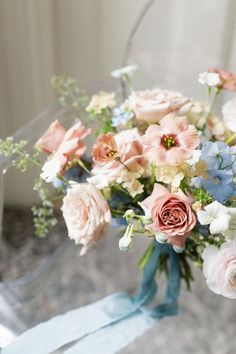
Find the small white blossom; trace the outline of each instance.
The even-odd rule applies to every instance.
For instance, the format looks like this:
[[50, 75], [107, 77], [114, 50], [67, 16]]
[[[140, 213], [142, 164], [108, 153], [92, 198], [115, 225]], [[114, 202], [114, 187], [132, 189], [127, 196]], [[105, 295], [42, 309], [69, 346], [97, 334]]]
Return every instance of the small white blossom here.
[[214, 87], [220, 84], [220, 75], [216, 73], [204, 72], [200, 73], [199, 74], [198, 79], [199, 83], [209, 85], [207, 86]]
[[119, 79], [125, 76], [129, 76], [130, 77], [134, 75], [134, 73], [138, 68], [138, 66], [136, 65], [129, 65], [113, 71], [111, 73], [112, 78], [113, 77]]
[[52, 159], [47, 161], [46, 161], [42, 168], [42, 172], [43, 171], [40, 175], [40, 177], [48, 183], [52, 182], [57, 176], [57, 175], [60, 171], [61, 168], [60, 163], [57, 159]]
[[229, 208], [223, 205], [216, 201], [206, 206], [204, 210], [201, 210], [197, 212], [198, 219], [201, 225], [210, 225], [210, 234], [220, 234], [224, 235], [228, 239], [232, 239], [236, 237], [236, 208]]

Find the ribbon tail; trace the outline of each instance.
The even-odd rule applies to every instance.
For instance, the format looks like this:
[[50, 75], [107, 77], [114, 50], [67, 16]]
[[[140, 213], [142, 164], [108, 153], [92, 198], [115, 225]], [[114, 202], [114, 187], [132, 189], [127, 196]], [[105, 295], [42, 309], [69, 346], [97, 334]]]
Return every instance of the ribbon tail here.
[[113, 354], [118, 352], [132, 342], [138, 337], [144, 334], [148, 330], [153, 327], [157, 320], [155, 320], [145, 314], [145, 312], [137, 311], [138, 312], [125, 319], [119, 322], [108, 327], [104, 328], [97, 332], [88, 336], [81, 340], [68, 350], [64, 354], [93, 354], [96, 352], [100, 354]]
[[63, 315], [57, 316], [46, 322], [40, 324], [27, 331], [18, 337], [9, 345], [5, 348], [2, 349], [2, 354], [48, 354], [65, 345], [71, 342], [79, 339], [83, 337], [115, 322], [123, 318], [137, 310], [128, 294], [122, 293], [118, 293], [109, 296], [95, 303], [71, 311]]

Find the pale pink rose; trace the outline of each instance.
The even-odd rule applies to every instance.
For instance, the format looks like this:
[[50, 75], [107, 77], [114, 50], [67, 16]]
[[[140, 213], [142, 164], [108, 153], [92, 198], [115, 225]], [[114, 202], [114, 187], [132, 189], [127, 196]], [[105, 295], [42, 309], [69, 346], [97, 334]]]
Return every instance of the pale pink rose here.
[[155, 232], [164, 233], [167, 237], [167, 242], [180, 248], [184, 248], [185, 242], [190, 232], [194, 227], [196, 223], [196, 218], [191, 207], [193, 200], [190, 196], [185, 195], [181, 190], [176, 193], [170, 193], [169, 190], [160, 184], [155, 184], [152, 194], [141, 203], [142, 207], [150, 212], [153, 223], [148, 225], [148, 229], [149, 229]]
[[86, 136], [91, 133], [91, 129], [84, 126], [81, 121], [79, 121], [67, 131], [64, 128], [57, 120], [51, 124], [49, 128], [44, 135], [40, 138], [36, 144], [38, 148], [50, 154], [53, 154], [53, 158], [57, 159], [60, 163], [62, 171], [65, 168], [68, 162], [76, 158], [80, 159], [86, 150], [86, 146], [83, 141]]
[[207, 71], [219, 74], [220, 78], [220, 82], [221, 80], [219, 87], [230, 91], [236, 91], [236, 74], [216, 68], [211, 68]]
[[153, 123], [159, 122], [161, 118], [170, 113], [174, 113], [177, 115], [186, 113], [190, 107], [189, 103], [190, 99], [184, 96], [180, 93], [174, 92], [158, 89], [152, 89], [154, 90], [149, 90], [133, 92], [128, 98], [127, 103], [130, 108], [135, 112], [136, 119]]
[[114, 160], [118, 157], [117, 146], [114, 138], [114, 134], [112, 133], [108, 133], [106, 134], [100, 134], [98, 137], [96, 142], [93, 147], [92, 152], [93, 161], [98, 164], [103, 164]]
[[38, 149], [50, 154], [57, 150], [57, 149], [62, 141], [66, 132], [65, 128], [62, 126], [58, 120], [55, 120], [49, 127], [48, 129], [38, 141], [37, 140], [36, 146]]
[[224, 123], [227, 128], [233, 132], [236, 133], [236, 97], [235, 97], [229, 101], [224, 105], [222, 110]]
[[161, 120], [159, 125], [150, 125], [141, 139], [144, 146], [144, 154], [151, 163], [163, 165], [167, 164], [175, 166], [186, 160], [190, 159], [192, 157], [193, 151], [199, 144], [200, 142], [197, 129], [192, 125], [188, 124], [184, 117], [177, 117], [170, 115], [165, 117]]
[[221, 246], [220, 250], [216, 247], [212, 245], [207, 246], [204, 251], [202, 256], [204, 261], [203, 266], [203, 273], [206, 278], [208, 286], [214, 293], [219, 294], [228, 298], [235, 299], [236, 297], [236, 241], [232, 242], [233, 243], [226, 242]]
[[83, 246], [81, 251], [81, 255], [85, 254], [89, 248], [105, 235], [107, 227], [111, 222], [111, 213], [107, 202], [99, 190], [96, 189], [93, 185], [87, 184], [79, 184], [70, 188], [63, 200], [62, 212], [68, 229], [68, 236], [72, 239], [74, 239], [76, 244], [82, 244]]

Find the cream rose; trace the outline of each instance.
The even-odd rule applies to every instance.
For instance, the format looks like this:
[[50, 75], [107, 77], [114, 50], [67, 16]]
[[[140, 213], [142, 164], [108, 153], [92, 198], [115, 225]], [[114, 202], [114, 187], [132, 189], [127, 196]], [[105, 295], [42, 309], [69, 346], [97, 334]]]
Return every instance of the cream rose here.
[[80, 254], [84, 255], [90, 247], [94, 245], [105, 233], [107, 227], [111, 220], [111, 215], [108, 204], [101, 192], [92, 185], [88, 184], [78, 184], [69, 189], [63, 200], [62, 212], [68, 229], [68, 236], [72, 239], [74, 239], [76, 244], [82, 244], [83, 246]]
[[207, 246], [204, 251], [202, 256], [204, 261], [203, 266], [203, 273], [206, 278], [208, 286], [214, 293], [219, 294], [228, 298], [235, 299], [236, 297], [236, 241], [230, 243], [226, 242], [221, 246], [220, 250], [216, 247], [212, 245]]
[[190, 99], [184, 96], [180, 93], [165, 90], [157, 89], [152, 89], [154, 90], [149, 90], [133, 92], [128, 98], [127, 103], [129, 107], [133, 110], [136, 116], [136, 119], [153, 123], [159, 122], [162, 117], [171, 113], [179, 114], [183, 115], [188, 111], [191, 105], [189, 103]]

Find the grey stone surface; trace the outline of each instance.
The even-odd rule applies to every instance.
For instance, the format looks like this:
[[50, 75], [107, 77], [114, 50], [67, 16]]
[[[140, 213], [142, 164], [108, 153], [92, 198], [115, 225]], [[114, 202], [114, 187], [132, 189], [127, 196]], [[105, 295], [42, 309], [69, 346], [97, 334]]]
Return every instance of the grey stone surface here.
[[[16, 333], [20, 333], [37, 323], [55, 315], [94, 301], [114, 292], [119, 291], [125, 291], [134, 294], [137, 290], [141, 274], [137, 266], [138, 260], [147, 244], [147, 240], [137, 238], [133, 249], [129, 252], [124, 254], [119, 251], [115, 229], [111, 229], [107, 237], [103, 240], [84, 257], [79, 257], [79, 248], [70, 240], [64, 242], [58, 250], [50, 258], [45, 254], [40, 261], [42, 270], [26, 281], [16, 282], [7, 287], [0, 286], [0, 322], [3, 322]], [[209, 291], [200, 270], [194, 270], [196, 280], [194, 284], [192, 293], [186, 291], [183, 283], [180, 300], [181, 311], [179, 316], [162, 320], [143, 336], [137, 339], [119, 353], [126, 354], [156, 354], [232, 354], [236, 353], [236, 310], [235, 301], [226, 299]], [[31, 268], [36, 264], [34, 260], [35, 256], [28, 251], [27, 260], [23, 258], [21, 262], [31, 264]], [[160, 294], [155, 301], [159, 301], [165, 290], [165, 279], [163, 276], [159, 282]], [[65, 230], [62, 226], [57, 229], [59, 239], [64, 239]], [[12, 254], [13, 259], [17, 254], [16, 249]], [[46, 244], [51, 241], [45, 240], [44, 250], [46, 250]], [[95, 354], [103, 354], [97, 350]], [[26, 223], [23, 229], [27, 230]], [[15, 265], [13, 260], [11, 266]]]

